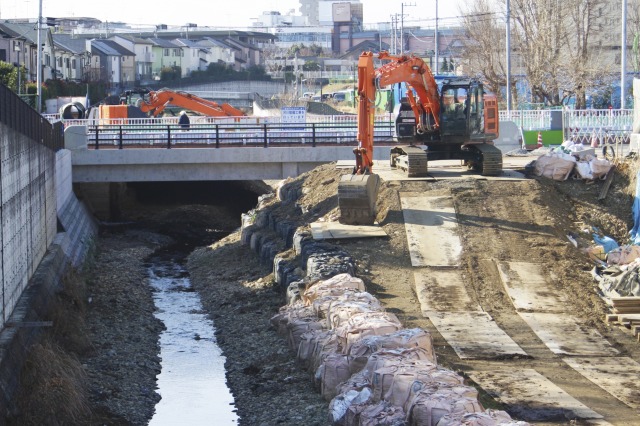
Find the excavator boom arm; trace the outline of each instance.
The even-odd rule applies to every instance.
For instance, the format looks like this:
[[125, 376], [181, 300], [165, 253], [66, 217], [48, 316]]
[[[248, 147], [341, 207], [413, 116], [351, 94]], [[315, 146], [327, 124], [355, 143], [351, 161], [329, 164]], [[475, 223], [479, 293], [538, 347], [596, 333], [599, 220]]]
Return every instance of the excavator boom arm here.
[[219, 104], [213, 101], [207, 100], [191, 94], [183, 92], [178, 92], [167, 90], [162, 90], [154, 92], [149, 92], [149, 100], [141, 103], [140, 107], [143, 112], [151, 112], [155, 117], [159, 114], [170, 104], [201, 113], [208, 116], [244, 116], [243, 112], [228, 104]]
[[[390, 61], [376, 70], [380, 87], [403, 82], [410, 89], [414, 89], [418, 97], [414, 97], [410, 90], [407, 91], [409, 100], [418, 124], [418, 129], [422, 131], [429, 131], [437, 129], [440, 125], [440, 99], [436, 82], [428, 65], [419, 57], [412, 55], [390, 55], [387, 51], [383, 51], [378, 54], [379, 59]], [[423, 117], [426, 113], [428, 121], [424, 122]]]

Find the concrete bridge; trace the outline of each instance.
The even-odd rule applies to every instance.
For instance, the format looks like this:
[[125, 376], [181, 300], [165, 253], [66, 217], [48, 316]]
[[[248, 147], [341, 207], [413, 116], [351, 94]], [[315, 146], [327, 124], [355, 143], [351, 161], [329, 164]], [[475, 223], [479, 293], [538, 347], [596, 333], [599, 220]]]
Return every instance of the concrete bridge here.
[[[234, 131], [225, 132], [217, 127], [192, 127], [189, 132], [180, 132], [179, 127], [166, 127], [136, 132], [124, 126], [92, 131], [86, 126], [69, 126], [65, 131], [65, 148], [72, 151], [73, 183], [166, 181], [278, 180], [297, 176], [323, 164], [341, 160], [354, 160], [353, 150], [357, 145], [355, 127], [330, 129], [301, 124], [301, 128], [285, 129], [263, 125], [243, 128], [234, 127]], [[389, 127], [378, 132], [374, 152], [374, 159], [384, 161], [389, 158], [389, 146], [394, 144]], [[516, 127], [501, 122], [501, 139], [496, 143], [504, 150], [517, 149], [519, 142], [519, 133]]]
[[[180, 181], [253, 180], [273, 180], [295, 177], [320, 165], [339, 160], [354, 159], [355, 133], [347, 137], [336, 133], [333, 143], [316, 143], [301, 141], [293, 142], [282, 136], [270, 136], [268, 142], [263, 142], [262, 136], [250, 136], [249, 141], [217, 144], [203, 142], [199, 144], [193, 143], [199, 133], [189, 132], [189, 140], [177, 138], [170, 146], [165, 143], [136, 143], [121, 145], [103, 141], [97, 148], [85, 126], [70, 126], [65, 131], [65, 148], [72, 151], [73, 182], [79, 183], [104, 182]], [[388, 159], [389, 147], [382, 146], [375, 149], [375, 159]], [[200, 137], [205, 138], [203, 132]]]

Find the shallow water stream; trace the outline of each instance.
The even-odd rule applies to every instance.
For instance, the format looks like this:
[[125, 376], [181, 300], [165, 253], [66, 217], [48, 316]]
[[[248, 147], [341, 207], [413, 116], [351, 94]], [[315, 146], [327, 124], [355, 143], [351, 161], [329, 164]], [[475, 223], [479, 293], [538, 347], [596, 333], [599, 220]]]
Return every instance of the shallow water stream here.
[[162, 399], [156, 406], [156, 411], [149, 425], [232, 425], [237, 423], [238, 418], [235, 412], [234, 400], [226, 384], [224, 365], [225, 359], [216, 343], [214, 324], [204, 313], [199, 294], [192, 289], [188, 274], [183, 264], [183, 256], [176, 252], [163, 251], [150, 259], [149, 273], [150, 283], [154, 290], [155, 314], [164, 324], [166, 329], [160, 336], [161, 373], [157, 377], [158, 392]]

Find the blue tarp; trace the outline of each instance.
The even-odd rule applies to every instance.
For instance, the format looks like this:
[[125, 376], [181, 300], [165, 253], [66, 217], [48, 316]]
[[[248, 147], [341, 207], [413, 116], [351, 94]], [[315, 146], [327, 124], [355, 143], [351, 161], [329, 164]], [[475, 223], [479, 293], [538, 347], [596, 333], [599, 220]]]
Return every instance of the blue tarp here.
[[640, 245], [640, 170], [636, 177], [637, 181], [636, 185], [636, 189], [634, 201], [632, 208], [632, 213], [634, 221], [634, 226], [630, 233], [631, 244]]
[[602, 245], [605, 253], [608, 253], [614, 249], [618, 248], [619, 246], [617, 242], [611, 238], [607, 236], [600, 237], [598, 234], [593, 234], [593, 238], [595, 242], [599, 245]]

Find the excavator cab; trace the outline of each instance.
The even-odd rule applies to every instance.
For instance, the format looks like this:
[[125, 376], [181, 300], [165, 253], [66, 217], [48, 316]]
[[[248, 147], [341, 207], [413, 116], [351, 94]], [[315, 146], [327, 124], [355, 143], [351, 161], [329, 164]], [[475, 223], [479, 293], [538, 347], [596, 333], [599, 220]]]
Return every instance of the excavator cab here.
[[416, 135], [416, 125], [417, 121], [413, 111], [407, 98], [402, 98], [399, 103], [395, 107], [393, 113], [395, 119], [394, 136], [396, 140], [400, 140], [415, 139]]
[[444, 81], [441, 91], [441, 136], [443, 139], [459, 141], [469, 141], [485, 139], [483, 87], [477, 80], [461, 79]]

